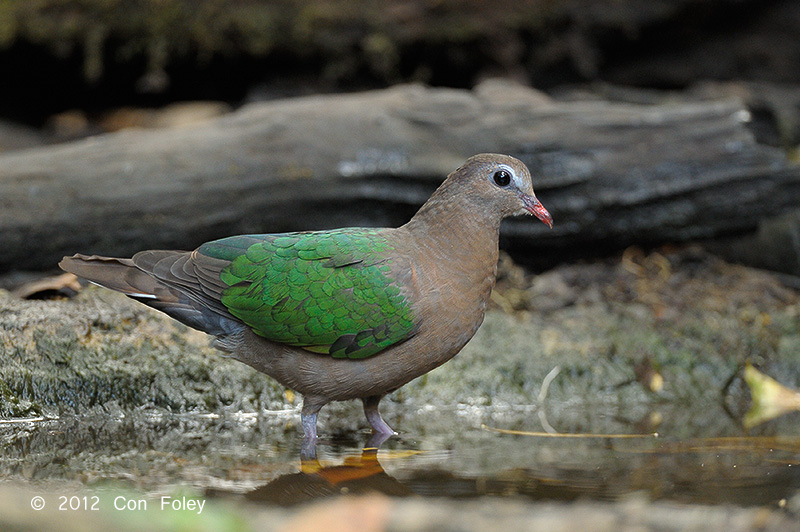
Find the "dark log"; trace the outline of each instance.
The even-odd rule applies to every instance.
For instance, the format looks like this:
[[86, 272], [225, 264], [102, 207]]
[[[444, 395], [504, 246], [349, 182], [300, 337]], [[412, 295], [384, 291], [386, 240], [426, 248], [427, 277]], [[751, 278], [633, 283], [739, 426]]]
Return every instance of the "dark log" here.
[[149, 131], [125, 131], [61, 145], [0, 154], [0, 270], [52, 268], [61, 256], [75, 252], [128, 255], [142, 248], [192, 248], [205, 240], [237, 233], [268, 232], [353, 225], [398, 225], [407, 220], [438, 184], [470, 154], [489, 151], [509, 153], [522, 158], [532, 169], [537, 194], [556, 219], [552, 231], [530, 219], [510, 220], [506, 227], [504, 244], [523, 258], [550, 260], [633, 244], [692, 240], [755, 230], [761, 220], [800, 206], [800, 168], [790, 165], [780, 150], [757, 144], [747, 128], [748, 112], [738, 101], [638, 105], [597, 101], [558, 103], [535, 91], [502, 81], [491, 81], [472, 91], [405, 86], [357, 94], [308, 97], [250, 105], [202, 127]]

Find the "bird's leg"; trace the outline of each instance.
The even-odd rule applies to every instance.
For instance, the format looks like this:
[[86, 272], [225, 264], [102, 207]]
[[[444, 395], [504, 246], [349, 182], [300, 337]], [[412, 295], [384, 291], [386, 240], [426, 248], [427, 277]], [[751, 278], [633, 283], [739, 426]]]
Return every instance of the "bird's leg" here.
[[306, 397], [304, 400], [301, 412], [301, 423], [304, 434], [303, 441], [301, 447], [301, 459], [312, 459], [316, 458], [317, 429], [317, 419], [318, 413], [324, 404], [313, 401]]
[[378, 405], [383, 396], [376, 395], [362, 399], [364, 407], [364, 411], [367, 419], [376, 434], [391, 436], [397, 434], [382, 418], [379, 412]]

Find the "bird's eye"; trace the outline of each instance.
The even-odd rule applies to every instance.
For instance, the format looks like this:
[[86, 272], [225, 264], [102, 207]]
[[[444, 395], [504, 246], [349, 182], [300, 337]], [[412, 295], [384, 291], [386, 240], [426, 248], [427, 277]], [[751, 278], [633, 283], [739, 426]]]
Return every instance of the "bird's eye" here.
[[495, 172], [493, 176], [493, 180], [498, 186], [503, 187], [507, 186], [511, 180], [511, 176], [509, 172], [505, 170], [500, 170]]

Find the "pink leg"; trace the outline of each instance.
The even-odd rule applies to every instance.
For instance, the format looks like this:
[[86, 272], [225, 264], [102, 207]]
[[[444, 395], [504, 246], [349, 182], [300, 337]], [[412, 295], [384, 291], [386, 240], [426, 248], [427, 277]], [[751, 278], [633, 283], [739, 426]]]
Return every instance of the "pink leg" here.
[[363, 399], [364, 411], [367, 419], [375, 433], [385, 435], [393, 435], [397, 434], [382, 418], [379, 412], [378, 407], [382, 396], [371, 396]]

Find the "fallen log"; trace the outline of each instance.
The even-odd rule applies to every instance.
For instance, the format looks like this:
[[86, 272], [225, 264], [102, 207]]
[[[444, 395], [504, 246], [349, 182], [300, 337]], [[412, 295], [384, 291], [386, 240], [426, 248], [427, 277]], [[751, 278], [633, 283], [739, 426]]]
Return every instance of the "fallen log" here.
[[747, 128], [748, 112], [738, 101], [697, 102], [643, 105], [598, 101], [557, 102], [540, 93], [505, 81], [490, 81], [472, 91], [405, 86], [356, 94], [316, 96], [251, 104], [203, 126], [168, 130], [130, 130], [70, 143], [0, 154], [0, 269], [50, 269], [62, 255], [76, 252], [127, 255], [143, 248], [192, 248], [203, 241], [231, 234], [284, 231], [354, 225], [399, 225], [408, 219], [446, 175], [471, 154], [490, 151], [508, 153], [523, 159], [532, 170], [537, 194], [556, 219], [553, 230], [524, 218], [507, 222], [503, 244], [524, 261], [550, 261], [629, 245], [725, 236], [755, 230], [760, 221], [800, 206], [800, 168], [789, 164], [781, 150], [757, 144]]

